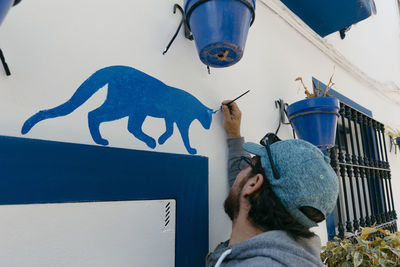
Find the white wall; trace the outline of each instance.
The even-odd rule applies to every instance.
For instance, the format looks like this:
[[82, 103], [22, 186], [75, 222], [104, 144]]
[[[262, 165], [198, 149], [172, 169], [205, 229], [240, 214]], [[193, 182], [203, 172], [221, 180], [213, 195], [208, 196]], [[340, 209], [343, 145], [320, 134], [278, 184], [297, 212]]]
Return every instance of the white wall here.
[[334, 33], [325, 38], [336, 48], [352, 62], [373, 78], [382, 82], [393, 81], [400, 85], [400, 13], [397, 0], [376, 0], [377, 14], [366, 20], [352, 26], [345, 39], [341, 40], [338, 33]]
[[[237, 102], [243, 112], [242, 134], [249, 140], [257, 142], [266, 132], [275, 130], [278, 122], [278, 114], [273, 102], [280, 98], [291, 103], [304, 97], [299, 85], [294, 82], [295, 77], [302, 76], [311, 88], [311, 76], [326, 82], [332, 73], [335, 62], [275, 13], [263, 2], [257, 1], [256, 20], [249, 34], [244, 56], [238, 64], [225, 69], [212, 69], [210, 76], [198, 58], [195, 45], [180, 34], [165, 57], [161, 53], [175, 31], [180, 19], [179, 15], [172, 14], [173, 0], [164, 1], [84, 0], [77, 1], [65, 0], [38, 0], [23, 2], [12, 10], [0, 29], [0, 46], [4, 51], [13, 75], [9, 77], [0, 74], [0, 135], [19, 136], [23, 122], [31, 115], [41, 109], [53, 107], [66, 101], [86, 78], [95, 71], [103, 67], [113, 65], [126, 65], [134, 67], [160, 79], [169, 85], [184, 89], [212, 108], [218, 108], [222, 100], [232, 98], [250, 88], [252, 92]], [[387, 8], [384, 0], [377, 0], [378, 13], [374, 20], [390, 29], [382, 38], [392, 38], [394, 43], [389, 45], [369, 33], [371, 28], [377, 27], [371, 20], [367, 29], [362, 29], [360, 24], [349, 32], [346, 40], [342, 41], [335, 36], [328, 36], [328, 41], [364, 71], [383, 81], [398, 81], [400, 72], [398, 57], [399, 53], [398, 38], [398, 15], [394, 12], [382, 13]], [[194, 122], [190, 129], [191, 145], [197, 148], [198, 154], [209, 157], [210, 249], [230, 236], [230, 221], [223, 211], [222, 204], [228, 192], [226, 167], [227, 151], [224, 132], [221, 123], [221, 114], [217, 114], [209, 131], [204, 130], [198, 122]], [[68, 116], [42, 122], [33, 128], [26, 137], [89, 144], [94, 144], [90, 136], [87, 125], [87, 112], [93, 110], [104, 101], [107, 92], [104, 88], [77, 110]], [[336, 90], [373, 111], [374, 117], [381, 122], [396, 126], [400, 124], [399, 114], [400, 108], [340, 66], [336, 66], [334, 81]], [[144, 150], [150, 149], [126, 131], [126, 119], [103, 124], [101, 132], [110, 142], [110, 146]], [[176, 131], [174, 136], [155, 150], [177, 153], [187, 153]], [[159, 119], [147, 118], [142, 130], [153, 136], [160, 136], [164, 130], [164, 123]], [[390, 154], [394, 191], [399, 193], [400, 183], [395, 178], [400, 175], [399, 155]], [[361, 42], [366, 48], [364, 53], [369, 53], [378, 47], [380, 56], [372, 55], [366, 60], [359, 48]], [[316, 230], [325, 242], [327, 238], [325, 222]], [[291, 138], [291, 129], [283, 127], [279, 133], [282, 138]], [[400, 197], [396, 195], [396, 207], [400, 208]], [[389, 66], [390, 74], [385, 71]]]

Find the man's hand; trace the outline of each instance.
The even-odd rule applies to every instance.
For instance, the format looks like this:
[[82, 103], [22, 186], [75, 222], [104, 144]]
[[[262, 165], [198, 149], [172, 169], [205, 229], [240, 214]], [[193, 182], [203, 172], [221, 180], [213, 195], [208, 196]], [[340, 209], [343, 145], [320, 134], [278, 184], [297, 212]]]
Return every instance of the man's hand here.
[[226, 104], [230, 102], [230, 100], [226, 100], [222, 102], [222, 104], [221, 109], [224, 116], [223, 122], [223, 126], [229, 138], [233, 138], [240, 137], [241, 112], [236, 103], [234, 102], [229, 105], [229, 106]]

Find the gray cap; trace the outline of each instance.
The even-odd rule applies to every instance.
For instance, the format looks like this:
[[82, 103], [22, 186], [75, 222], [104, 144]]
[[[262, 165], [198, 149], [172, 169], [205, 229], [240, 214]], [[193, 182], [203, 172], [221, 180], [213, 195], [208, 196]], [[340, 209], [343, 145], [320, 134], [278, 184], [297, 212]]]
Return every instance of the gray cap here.
[[318, 148], [310, 143], [303, 140], [293, 139], [273, 143], [270, 147], [272, 158], [276, 169], [280, 175], [279, 179], [274, 178], [267, 152], [265, 147], [251, 142], [244, 143], [243, 148], [248, 152], [260, 156], [262, 167], [264, 168], [266, 177], [272, 186], [272, 190], [283, 205], [288, 213], [297, 221], [308, 228], [318, 225], [310, 219], [298, 208], [305, 206], [310, 206], [322, 212], [325, 218], [332, 212], [336, 204], [339, 190], [338, 183], [338, 179], [336, 174], [330, 165], [330, 159], [323, 154]]

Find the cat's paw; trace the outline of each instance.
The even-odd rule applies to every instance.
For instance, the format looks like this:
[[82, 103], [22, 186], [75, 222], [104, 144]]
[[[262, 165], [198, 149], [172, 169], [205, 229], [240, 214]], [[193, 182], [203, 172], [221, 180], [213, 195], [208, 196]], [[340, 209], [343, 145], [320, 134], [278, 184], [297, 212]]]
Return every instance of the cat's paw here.
[[156, 147], [156, 141], [154, 139], [150, 139], [152, 140], [149, 140], [146, 142], [147, 146], [148, 146], [153, 149]]
[[187, 151], [191, 154], [196, 154], [197, 152], [197, 150], [193, 148], [188, 148]]
[[164, 144], [167, 139], [168, 138], [163, 137], [165, 136], [163, 135], [158, 138], [158, 142], [160, 145]]
[[104, 139], [100, 139], [94, 142], [97, 142], [95, 143], [105, 146], [109, 144], [108, 140]]
[[24, 135], [29, 132], [29, 131], [31, 128], [29, 124], [26, 123], [28, 122], [25, 122], [21, 130], [21, 134]]

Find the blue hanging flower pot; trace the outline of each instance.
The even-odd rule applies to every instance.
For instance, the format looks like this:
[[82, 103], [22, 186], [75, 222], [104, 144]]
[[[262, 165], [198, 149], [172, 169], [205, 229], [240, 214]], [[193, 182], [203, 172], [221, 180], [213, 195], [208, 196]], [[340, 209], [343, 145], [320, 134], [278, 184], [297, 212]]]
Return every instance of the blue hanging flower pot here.
[[318, 34], [322, 37], [324, 37], [339, 30], [343, 40], [345, 34], [351, 25], [359, 22], [367, 18], [376, 13], [376, 8], [374, 0], [310, 0], [306, 1], [292, 0], [280, 0], [284, 4]]
[[326, 149], [335, 145], [336, 130], [340, 107], [339, 100], [334, 97], [315, 97], [313, 98], [308, 98], [294, 103], [288, 106], [287, 111], [287, 115], [298, 137], [311, 143], [322, 149]]
[[6, 16], [9, 10], [14, 4], [14, 0], [1, 0], [0, 3], [0, 26]]
[[254, 20], [255, 16], [255, 0], [184, 0], [184, 8], [186, 16], [186, 21], [189, 27], [192, 32], [201, 61], [208, 66], [213, 67], [227, 67], [236, 63], [242, 58], [249, 28]]
[[397, 137], [396, 140], [396, 142], [400, 149], [400, 137]]

